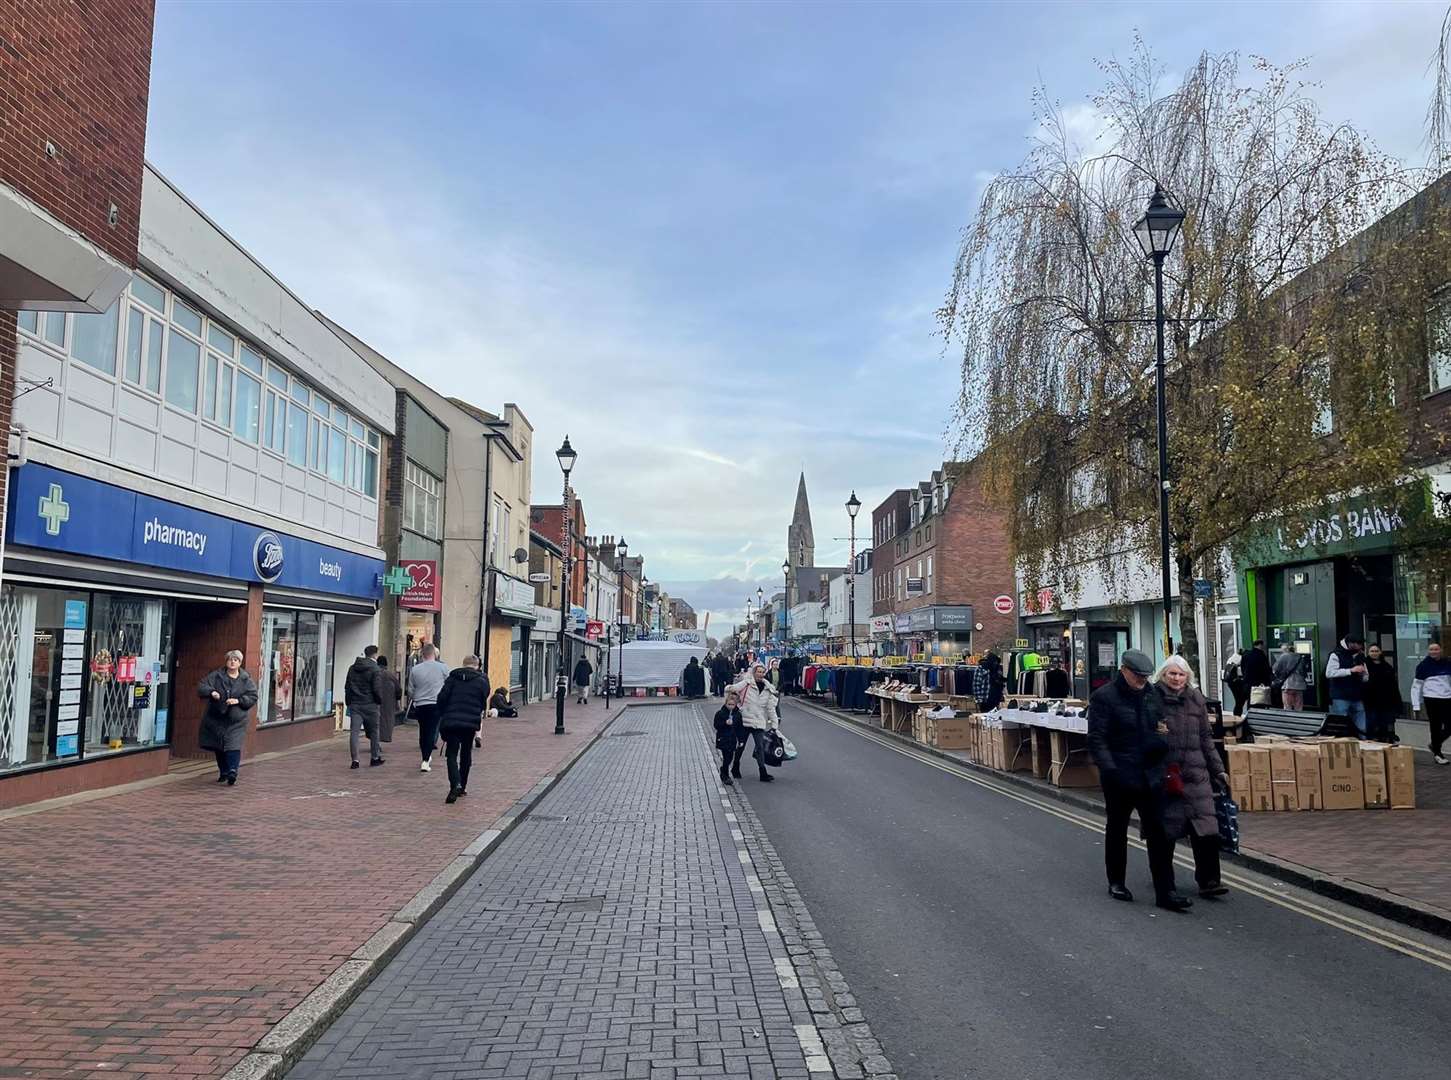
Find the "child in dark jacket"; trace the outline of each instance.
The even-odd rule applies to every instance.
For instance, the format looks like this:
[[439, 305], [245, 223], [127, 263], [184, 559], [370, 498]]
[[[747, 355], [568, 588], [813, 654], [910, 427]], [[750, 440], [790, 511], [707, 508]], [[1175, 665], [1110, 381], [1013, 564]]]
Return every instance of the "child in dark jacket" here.
[[[726, 693], [725, 703], [715, 715], [716, 745], [722, 756], [720, 771], [721, 782], [727, 786], [733, 786], [730, 771], [737, 744], [745, 742], [746, 736], [744, 722], [739, 706], [739, 699], [735, 691]], [[736, 776], [740, 775], [737, 765]]]

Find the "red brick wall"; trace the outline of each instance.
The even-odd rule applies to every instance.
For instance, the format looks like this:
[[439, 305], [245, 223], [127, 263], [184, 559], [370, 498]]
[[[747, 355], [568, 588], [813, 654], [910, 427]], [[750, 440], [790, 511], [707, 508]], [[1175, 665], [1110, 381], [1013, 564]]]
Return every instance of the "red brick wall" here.
[[993, 610], [992, 601], [1000, 594], [1015, 595], [1012, 551], [1006, 515], [987, 500], [977, 477], [970, 471], [957, 480], [946, 513], [939, 515], [938, 551], [935, 564], [939, 604], [964, 603], [973, 605], [974, 620], [983, 624], [983, 631], [974, 631], [974, 649], [1009, 647], [1017, 634], [1017, 614], [1000, 615]]
[[[6, 183], [127, 266], [135, 266], [149, 88], [154, 0], [0, 0], [0, 157], [0, 182]], [[115, 227], [107, 221], [112, 203], [120, 211]], [[46, 154], [47, 141], [58, 150], [54, 158]]]
[[137, 781], [166, 774], [171, 761], [164, 747], [151, 751], [141, 751], [102, 756], [77, 764], [7, 775], [0, 783], [0, 809], [27, 805], [43, 800]]
[[[209, 672], [221, 666], [226, 652], [236, 647], [244, 651], [244, 667], [260, 685], [263, 675], [260, 660], [262, 608], [262, 587], [255, 584], [250, 589], [248, 604], [220, 604], [213, 602], [179, 602], [177, 612], [177, 638], [178, 644], [172, 724], [172, 756], [177, 757], [206, 756], [197, 744], [204, 704], [196, 694], [196, 686]], [[256, 752], [257, 735], [254, 717], [245, 748], [248, 753]]]

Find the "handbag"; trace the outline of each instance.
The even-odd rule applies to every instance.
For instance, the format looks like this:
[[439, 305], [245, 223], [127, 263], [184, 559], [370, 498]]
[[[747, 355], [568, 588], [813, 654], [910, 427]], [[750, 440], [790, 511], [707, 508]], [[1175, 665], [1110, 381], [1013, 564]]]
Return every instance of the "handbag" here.
[[787, 760], [785, 751], [784, 740], [777, 730], [772, 729], [767, 732], [763, 757], [767, 766], [778, 767]]
[[1167, 768], [1164, 788], [1165, 794], [1182, 797], [1185, 793], [1185, 786], [1183, 780], [1181, 768], [1178, 763], [1170, 763]]
[[1215, 795], [1215, 809], [1221, 850], [1230, 853], [1238, 853], [1239, 846], [1238, 806], [1229, 794], [1221, 792]]
[[1249, 704], [1253, 706], [1257, 705], [1264, 706], [1268, 706], [1271, 702], [1271, 690], [1270, 686], [1258, 685], [1250, 688]]

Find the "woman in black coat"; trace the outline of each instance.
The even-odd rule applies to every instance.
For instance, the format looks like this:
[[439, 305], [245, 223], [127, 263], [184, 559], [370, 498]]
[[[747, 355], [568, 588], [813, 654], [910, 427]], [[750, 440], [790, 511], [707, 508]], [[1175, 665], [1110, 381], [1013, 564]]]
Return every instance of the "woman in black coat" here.
[[464, 658], [461, 666], [450, 673], [437, 696], [437, 713], [440, 733], [445, 741], [445, 754], [450, 784], [446, 803], [452, 804], [465, 795], [475, 737], [480, 728], [483, 715], [488, 706], [490, 687], [489, 679], [480, 669], [480, 658], [471, 655]]
[[218, 783], [236, 784], [249, 713], [257, 705], [258, 691], [252, 677], [241, 668], [243, 653], [232, 649], [225, 656], [224, 667], [208, 674], [198, 685], [198, 696], [208, 702], [201, 724], [199, 744], [201, 749], [214, 751], [219, 771]]
[[737, 745], [745, 742], [747, 737], [742, 714], [739, 708], [739, 699], [736, 691], [727, 691], [725, 698], [725, 703], [715, 714], [716, 745], [722, 756], [720, 771], [721, 782], [727, 786], [733, 786], [730, 771]]
[[682, 673], [681, 682], [681, 688], [685, 698], [699, 698], [705, 696], [705, 679], [704, 670], [700, 665], [696, 657], [691, 657]]
[[1364, 691], [1364, 703], [1367, 715], [1367, 730], [1370, 738], [1393, 743], [1400, 742], [1395, 729], [1403, 704], [1399, 686], [1399, 678], [1393, 663], [1385, 657], [1382, 648], [1377, 644], [1369, 646], [1366, 663], [1368, 678]]

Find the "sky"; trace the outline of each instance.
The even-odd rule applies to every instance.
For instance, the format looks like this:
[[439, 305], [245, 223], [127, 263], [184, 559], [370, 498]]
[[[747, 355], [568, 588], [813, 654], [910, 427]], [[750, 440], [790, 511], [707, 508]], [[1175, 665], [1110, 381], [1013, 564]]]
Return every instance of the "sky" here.
[[870, 534], [870, 510], [891, 491], [927, 478], [948, 453], [951, 407], [960, 389], [959, 356], [938, 336], [934, 313], [948, 289], [957, 244], [988, 178], [1022, 160], [1033, 133], [1031, 95], [1038, 84], [1074, 118], [1101, 81], [1096, 61], [1129, 55], [1138, 32], [1172, 74], [1204, 51], [1238, 50], [1283, 63], [1304, 59], [1327, 119], [1355, 123], [1395, 156], [1419, 164], [1442, 3], [570, 4], [187, 2], [157, 2], [147, 159], [298, 294], [437, 389], [495, 411], [515, 401], [535, 426], [534, 501], [558, 503], [560, 474], [551, 453], [567, 433], [579, 457], [573, 478], [591, 534], [625, 535], [649, 576], [726, 630], [760, 586], [778, 587], [798, 473], [807, 475], [820, 565], [846, 563], [849, 493], [863, 500], [861, 531]]

